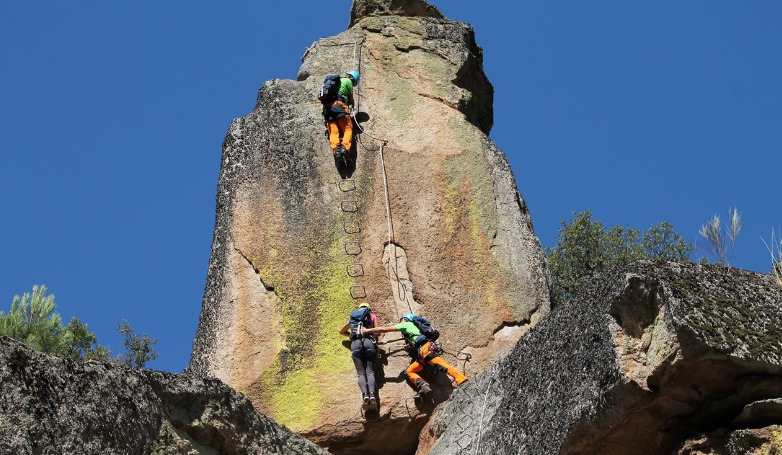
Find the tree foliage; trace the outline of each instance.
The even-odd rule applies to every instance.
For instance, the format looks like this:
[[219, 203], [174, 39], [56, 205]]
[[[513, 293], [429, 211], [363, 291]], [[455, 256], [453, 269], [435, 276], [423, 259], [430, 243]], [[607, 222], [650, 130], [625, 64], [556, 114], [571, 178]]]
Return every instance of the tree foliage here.
[[56, 307], [54, 295], [46, 295], [47, 287], [35, 285], [31, 293], [26, 293], [21, 296], [14, 296], [10, 312], [6, 314], [0, 312], [0, 335], [4, 335], [17, 340], [36, 350], [68, 358], [106, 359], [110, 352], [104, 347], [99, 345], [95, 336], [84, 323], [77, 318], [73, 317], [67, 325], [63, 326], [60, 314], [55, 312]]
[[563, 221], [557, 240], [556, 246], [546, 248], [545, 252], [552, 279], [554, 303], [558, 304], [568, 299], [592, 277], [603, 271], [642, 259], [664, 261], [689, 261], [694, 248], [674, 231], [672, 224], [666, 221], [657, 226], [653, 226], [642, 234], [640, 230], [628, 227], [612, 226], [607, 230], [599, 220], [593, 222], [591, 210], [582, 212], [574, 212], [574, 218], [569, 221]]
[[152, 339], [145, 334], [141, 335], [136, 334], [126, 319], [123, 319], [122, 323], [118, 323], [117, 332], [123, 335], [124, 339], [123, 344], [127, 352], [118, 357], [119, 362], [124, 366], [140, 368], [144, 367], [146, 363], [157, 358], [158, 355], [153, 346], [157, 343], [157, 339]]

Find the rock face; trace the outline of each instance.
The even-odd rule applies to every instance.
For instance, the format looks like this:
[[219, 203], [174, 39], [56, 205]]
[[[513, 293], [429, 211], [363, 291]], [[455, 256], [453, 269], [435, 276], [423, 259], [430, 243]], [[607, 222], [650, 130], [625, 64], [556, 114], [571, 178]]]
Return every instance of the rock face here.
[[[218, 189], [215, 231], [200, 321], [188, 372], [218, 378], [248, 396], [260, 411], [335, 453], [414, 453], [418, 432], [429, 415], [406, 400], [414, 394], [399, 375], [410, 362], [397, 345], [387, 345], [377, 373], [381, 379], [381, 421], [367, 421], [361, 415], [356, 377], [349, 350], [338, 332], [358, 303], [368, 300], [384, 325], [397, 322], [401, 314], [411, 311], [429, 317], [442, 334], [446, 360], [473, 376], [509, 351], [523, 334], [549, 311], [549, 284], [544, 255], [504, 154], [486, 136], [492, 127], [493, 90], [482, 70], [482, 54], [470, 25], [445, 19], [434, 7], [421, 0], [355, 1], [348, 31], [316, 42], [306, 52], [296, 80], [270, 80], [261, 87], [254, 111], [232, 123], [225, 138]], [[364, 132], [356, 139], [357, 169], [345, 180], [337, 172], [324, 131], [320, 105], [315, 96], [326, 74], [341, 73], [356, 68], [362, 75], [356, 90], [356, 112]], [[428, 375], [435, 385], [435, 402], [442, 402], [451, 394], [452, 384], [442, 376]]]
[[217, 380], [145, 370], [124, 368], [110, 362], [67, 360], [35, 352], [13, 340], [0, 335], [0, 453], [17, 455], [36, 454], [210, 454], [214, 455], [243, 454], [323, 454], [327, 453], [312, 443], [282, 427], [256, 411], [248, 400]]
[[625, 270], [610, 272], [595, 279], [570, 302], [554, 311], [522, 339], [513, 352], [455, 393], [448, 404], [439, 409], [425, 429], [420, 453], [441, 454], [470, 453], [517, 454], [722, 454], [777, 453], [782, 446], [780, 399], [782, 395], [782, 293], [769, 276], [732, 269], [695, 265], [638, 263]]

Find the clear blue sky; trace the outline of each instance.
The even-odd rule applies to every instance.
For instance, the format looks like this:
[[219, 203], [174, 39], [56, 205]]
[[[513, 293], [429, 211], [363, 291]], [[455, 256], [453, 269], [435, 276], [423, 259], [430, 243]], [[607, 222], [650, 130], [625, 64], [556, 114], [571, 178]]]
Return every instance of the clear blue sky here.
[[[117, 354], [122, 347], [115, 323], [126, 317], [137, 331], [158, 339], [159, 358], [148, 366], [177, 373], [187, 365], [197, 325], [211, 245], [222, 140], [232, 119], [251, 112], [260, 84], [273, 78], [295, 79], [304, 50], [317, 40], [346, 30], [351, 1], [337, 1], [335, 10], [322, 17], [323, 2], [202, 1], [33, 1], [4, 3], [0, 17], [0, 211], [0, 310], [8, 311], [13, 296], [29, 292], [34, 284], [46, 284], [64, 318], [79, 317]], [[587, 208], [605, 224], [645, 229], [668, 219], [687, 240], [695, 242], [699, 227], [715, 213], [725, 218], [730, 207], [738, 207], [745, 223], [732, 264], [767, 273], [771, 261], [763, 242], [782, 226], [779, 186], [782, 158], [782, 1], [695, 0], [686, 2], [649, 2], [620, 0], [531, 2], [432, 0], [447, 17], [472, 24], [484, 53], [484, 68], [495, 89], [495, 124], [490, 136], [507, 155], [543, 246], [553, 246], [562, 221]]]

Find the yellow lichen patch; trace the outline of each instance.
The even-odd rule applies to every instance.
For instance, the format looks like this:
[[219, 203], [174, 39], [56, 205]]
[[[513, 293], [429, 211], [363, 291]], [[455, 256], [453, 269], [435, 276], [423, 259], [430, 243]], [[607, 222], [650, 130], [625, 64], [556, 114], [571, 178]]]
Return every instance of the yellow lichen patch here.
[[444, 193], [445, 208], [444, 211], [444, 227], [446, 236], [442, 238], [443, 242], [448, 242], [450, 238], [454, 235], [456, 228], [456, 218], [458, 210], [459, 200], [459, 194], [456, 187], [448, 185], [446, 181]]
[[763, 444], [761, 448], [761, 453], [764, 455], [772, 455], [782, 453], [782, 431], [772, 431], [772, 433], [769, 441], [767, 444]]
[[346, 267], [353, 261], [344, 251], [344, 235], [335, 235], [327, 252], [313, 253], [311, 263], [314, 267], [292, 285], [296, 288], [287, 291], [288, 298], [282, 300], [282, 317], [287, 349], [280, 351], [271, 367], [264, 372], [258, 382], [262, 410], [279, 422], [296, 431], [304, 431], [316, 423], [322, 414], [329, 411], [326, 407], [328, 394], [323, 392], [333, 389], [333, 382], [347, 375], [353, 367], [349, 352], [342, 344], [343, 338], [339, 333], [355, 303], [348, 292], [354, 280], [346, 274]]

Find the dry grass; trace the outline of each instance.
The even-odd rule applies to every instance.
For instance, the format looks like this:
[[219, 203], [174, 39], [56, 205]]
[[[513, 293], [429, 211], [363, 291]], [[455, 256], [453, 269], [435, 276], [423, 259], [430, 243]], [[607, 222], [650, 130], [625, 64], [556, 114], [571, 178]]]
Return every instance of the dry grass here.
[[[782, 238], [778, 238], [773, 230], [772, 231], [770, 245], [764, 241], [764, 243], [769, 251], [772, 263], [771, 269], [771, 273], [775, 279], [778, 286], [782, 287]], [[779, 234], [782, 235], [782, 229]]]

